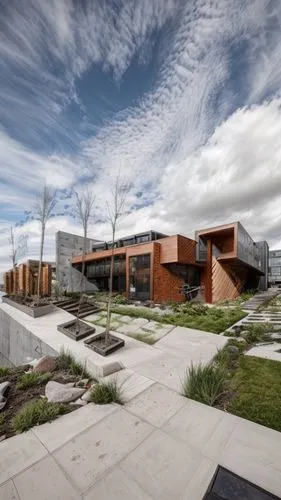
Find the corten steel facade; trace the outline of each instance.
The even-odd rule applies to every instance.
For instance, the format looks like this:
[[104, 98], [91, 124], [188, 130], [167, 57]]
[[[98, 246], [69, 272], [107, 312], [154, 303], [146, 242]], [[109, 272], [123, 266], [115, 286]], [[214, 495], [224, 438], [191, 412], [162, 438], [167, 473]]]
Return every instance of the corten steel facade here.
[[[37, 290], [39, 262], [34, 260], [28, 260], [27, 262], [19, 265], [5, 273], [4, 274], [4, 290], [9, 295], [33, 295], [37, 293]], [[41, 291], [41, 296], [51, 296], [52, 274], [52, 265], [48, 263], [42, 263], [40, 293]]]
[[[236, 298], [243, 290], [262, 286], [260, 278], [265, 276], [267, 272], [267, 264], [268, 248], [266, 242], [255, 243], [239, 222], [196, 232], [196, 241], [181, 235], [168, 236], [152, 231], [117, 241], [114, 250], [114, 274], [113, 287], [114, 291], [121, 293], [132, 299], [141, 300], [150, 300], [157, 303], [174, 302], [181, 302], [185, 300], [182, 288], [184, 284], [201, 287], [205, 301], [211, 303], [215, 303], [227, 299]], [[96, 284], [99, 290], [108, 290], [111, 251], [110, 244], [103, 243], [94, 246], [92, 251], [86, 255], [86, 278]], [[77, 256], [72, 259], [73, 266], [81, 271], [81, 256]]]

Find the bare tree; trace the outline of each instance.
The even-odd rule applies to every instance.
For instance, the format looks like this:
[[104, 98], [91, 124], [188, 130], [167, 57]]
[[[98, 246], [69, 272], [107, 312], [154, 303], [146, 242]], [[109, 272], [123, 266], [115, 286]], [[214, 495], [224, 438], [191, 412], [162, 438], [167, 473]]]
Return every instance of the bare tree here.
[[38, 272], [37, 295], [37, 300], [39, 304], [40, 298], [40, 288], [42, 268], [42, 263], [43, 255], [46, 224], [52, 215], [55, 206], [57, 202], [57, 193], [53, 190], [45, 185], [43, 189], [42, 194], [38, 195], [37, 200], [34, 206], [33, 211], [35, 217], [40, 223], [41, 229], [40, 248], [39, 267]]
[[10, 233], [9, 242], [11, 246], [11, 252], [10, 257], [12, 261], [13, 268], [15, 268], [19, 259], [25, 255], [27, 251], [27, 246], [28, 236], [27, 232], [22, 234], [17, 237], [15, 230], [15, 228], [11, 226], [10, 229]]
[[90, 220], [93, 216], [95, 197], [90, 191], [86, 190], [80, 195], [75, 191], [75, 203], [74, 212], [75, 216], [80, 222], [82, 226], [83, 230], [82, 270], [81, 271], [80, 284], [79, 288], [80, 292], [80, 297], [77, 316], [79, 317], [82, 302], [83, 292], [83, 283], [85, 272], [85, 265], [86, 247], [87, 241], [88, 227]]
[[121, 177], [119, 172], [116, 178], [111, 192], [111, 200], [106, 202], [107, 219], [111, 226], [112, 233], [111, 250], [110, 272], [109, 283], [109, 292], [107, 306], [107, 316], [105, 334], [105, 344], [108, 345], [109, 343], [109, 334], [111, 318], [112, 297], [113, 289], [114, 260], [114, 253], [116, 230], [118, 220], [121, 216], [125, 214], [125, 207], [127, 200], [128, 195], [132, 187], [132, 183], [125, 183], [121, 181]]

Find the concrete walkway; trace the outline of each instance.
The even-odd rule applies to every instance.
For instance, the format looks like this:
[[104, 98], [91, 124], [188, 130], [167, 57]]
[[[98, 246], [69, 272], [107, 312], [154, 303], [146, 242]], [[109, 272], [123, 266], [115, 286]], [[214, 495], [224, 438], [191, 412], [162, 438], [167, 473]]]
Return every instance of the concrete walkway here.
[[49, 424], [45, 424], [25, 433], [0, 443], [0, 499], [7, 500], [140, 500], [202, 500], [218, 464], [245, 478], [270, 492], [279, 496], [281, 492], [281, 433], [266, 428], [184, 398], [161, 384], [153, 383], [150, 387], [132, 399], [123, 408], [116, 405], [97, 406], [90, 404]]
[[254, 311], [260, 306], [266, 303], [269, 299], [273, 298], [278, 295], [279, 291], [275, 289], [271, 288], [266, 291], [260, 292], [257, 293], [242, 305], [242, 308], [245, 310]]

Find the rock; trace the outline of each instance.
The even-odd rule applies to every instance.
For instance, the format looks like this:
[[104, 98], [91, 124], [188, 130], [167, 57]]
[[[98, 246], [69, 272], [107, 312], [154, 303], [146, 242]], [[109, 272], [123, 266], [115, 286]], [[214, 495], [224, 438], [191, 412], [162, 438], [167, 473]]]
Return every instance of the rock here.
[[5, 394], [5, 393], [9, 386], [10, 388], [11, 384], [11, 383], [7, 381], [5, 382], [0, 383], [0, 401], [2, 396], [3, 398]]
[[7, 402], [7, 397], [6, 399], [5, 394], [7, 390], [11, 385], [11, 383], [7, 381], [0, 384], [0, 410], [2, 410], [5, 406]]
[[85, 393], [85, 389], [83, 388], [67, 387], [68, 384], [64, 385], [54, 381], [49, 381], [46, 385], [45, 390], [45, 394], [49, 402], [57, 402], [66, 403], [77, 400], [80, 397]]
[[226, 350], [232, 354], [239, 354], [239, 352], [240, 352], [238, 347], [233, 345], [228, 345], [226, 348]]
[[49, 356], [45, 356], [41, 358], [40, 358], [38, 362], [35, 366], [33, 370], [35, 372], [40, 373], [51, 372], [55, 370], [57, 366], [57, 363], [55, 358]]
[[28, 365], [30, 365], [34, 370], [34, 368], [38, 363], [39, 360], [37, 359], [26, 358], [28, 359], [26, 360]]
[[0, 438], [0, 442], [6, 439], [6, 435], [4, 434], [5, 435], [1, 435]]
[[239, 337], [235, 339], [237, 341], [235, 342], [246, 343], [246, 339], [242, 337]]
[[72, 406], [76, 405], [83, 406], [87, 405], [87, 401], [82, 399], [83, 398], [81, 398], [77, 399], [77, 400], [70, 403], [70, 405], [74, 405]]
[[91, 402], [91, 394], [92, 390], [90, 389], [88, 390], [82, 395], [81, 399], [86, 402]]

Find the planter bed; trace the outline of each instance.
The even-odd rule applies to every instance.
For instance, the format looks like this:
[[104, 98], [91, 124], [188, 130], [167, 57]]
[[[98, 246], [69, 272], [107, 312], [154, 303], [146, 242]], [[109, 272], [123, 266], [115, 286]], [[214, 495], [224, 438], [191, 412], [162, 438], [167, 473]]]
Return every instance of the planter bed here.
[[52, 304], [41, 305], [37, 306], [29, 305], [22, 303], [18, 302], [10, 297], [4, 296], [2, 298], [3, 303], [6, 303], [15, 308], [34, 318], [37, 318], [50, 313], [54, 311], [54, 305]]
[[[95, 333], [95, 328], [88, 324], [82, 321], [75, 319], [57, 326], [57, 330], [62, 333], [66, 335], [70, 338], [76, 341], [78, 341]], [[79, 325], [79, 331], [78, 328], [78, 323]]]
[[103, 356], [106, 356], [114, 352], [125, 345], [125, 344], [124, 340], [114, 336], [114, 335], [110, 334], [109, 337], [109, 342], [106, 346], [105, 339], [105, 334], [104, 332], [102, 333], [97, 335], [85, 341], [84, 340], [84, 344], [95, 352]]

